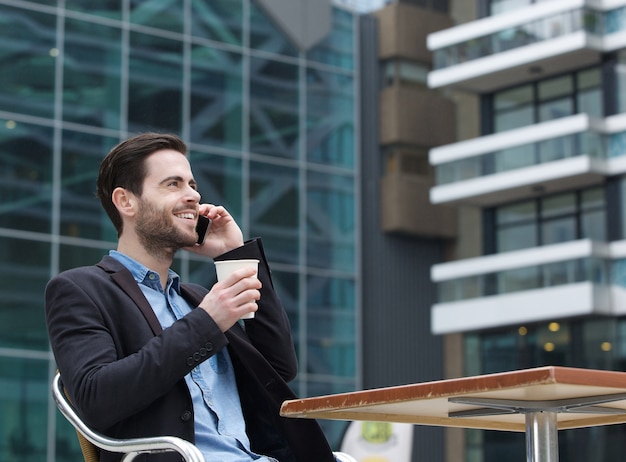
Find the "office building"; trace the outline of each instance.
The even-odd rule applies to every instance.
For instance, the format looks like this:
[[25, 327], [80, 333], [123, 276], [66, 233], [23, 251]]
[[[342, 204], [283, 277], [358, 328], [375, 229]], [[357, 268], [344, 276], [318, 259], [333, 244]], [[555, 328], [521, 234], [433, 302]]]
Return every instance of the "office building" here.
[[[438, 301], [432, 308], [432, 332], [445, 338], [447, 364], [456, 363], [455, 375], [471, 375], [548, 365], [623, 370], [626, 364], [626, 282], [626, 2], [619, 0], [475, 0], [451, 0], [449, 14], [455, 25], [429, 34], [426, 44], [434, 57], [434, 67], [428, 74], [428, 86], [456, 103], [457, 140], [430, 149], [429, 158], [437, 182], [430, 192], [431, 204], [454, 206], [458, 212], [458, 235], [448, 261], [432, 266], [431, 275], [439, 290]], [[598, 428], [562, 431], [559, 436], [561, 458], [568, 461], [618, 461], [624, 457], [626, 429], [622, 424]], [[488, 462], [513, 459], [524, 452], [524, 435], [490, 431], [449, 432], [446, 448], [464, 447], [465, 455], [455, 460]]]
[[[43, 0], [38, 1], [0, 0], [0, 240], [0, 459], [4, 462], [56, 462], [80, 460], [75, 434], [56, 410], [48, 389], [56, 368], [47, 343], [42, 295], [48, 279], [66, 268], [96, 263], [116, 242], [115, 232], [94, 196], [95, 178], [100, 160], [113, 145], [131, 134], [146, 131], [176, 132], [188, 143], [193, 170], [204, 200], [226, 205], [242, 227], [246, 237], [262, 236], [273, 270], [274, 279], [292, 323], [301, 368], [293, 389], [302, 396], [355, 390], [361, 386], [359, 317], [361, 295], [360, 249], [359, 70], [358, 66], [359, 18], [354, 11], [321, 2], [291, 2], [319, 19], [313, 28], [300, 28], [292, 22], [301, 10], [276, 11], [271, 2], [256, 0], [107, 1]], [[181, 252], [173, 268], [186, 280], [208, 285], [214, 278], [212, 263]], [[337, 443], [342, 426], [328, 425], [329, 440]]]

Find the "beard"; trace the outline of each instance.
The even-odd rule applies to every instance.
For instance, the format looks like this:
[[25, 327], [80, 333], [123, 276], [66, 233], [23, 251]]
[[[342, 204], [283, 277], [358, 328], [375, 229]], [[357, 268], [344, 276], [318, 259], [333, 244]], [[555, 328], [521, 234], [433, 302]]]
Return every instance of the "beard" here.
[[159, 209], [154, 205], [148, 201], [142, 199], [136, 218], [136, 231], [142, 245], [149, 254], [155, 257], [162, 258], [172, 258], [177, 250], [183, 247], [194, 245], [198, 237], [193, 233], [185, 233], [175, 226], [172, 213]]

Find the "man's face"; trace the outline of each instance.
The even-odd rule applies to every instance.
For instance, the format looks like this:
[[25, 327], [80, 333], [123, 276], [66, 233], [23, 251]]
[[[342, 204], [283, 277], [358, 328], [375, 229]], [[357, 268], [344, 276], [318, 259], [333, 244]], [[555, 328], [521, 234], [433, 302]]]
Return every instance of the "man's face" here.
[[146, 159], [147, 174], [143, 184], [143, 190], [139, 202], [135, 225], [137, 234], [146, 250], [153, 255], [172, 254], [182, 247], [194, 245], [197, 239], [197, 234], [195, 230], [200, 196], [196, 189], [196, 184], [186, 157], [178, 152], [170, 150], [162, 150], [154, 153]]

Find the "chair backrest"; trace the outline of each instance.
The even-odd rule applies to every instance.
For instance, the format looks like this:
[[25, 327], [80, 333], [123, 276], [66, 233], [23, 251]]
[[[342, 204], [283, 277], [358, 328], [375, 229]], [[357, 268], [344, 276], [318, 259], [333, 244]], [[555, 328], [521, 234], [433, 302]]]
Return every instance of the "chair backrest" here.
[[[64, 389], [59, 372], [57, 372], [52, 383], [52, 394], [58, 408], [63, 415], [72, 425], [76, 429], [85, 462], [99, 462], [99, 448], [111, 452], [125, 453], [121, 462], [129, 462], [139, 455], [145, 453], [157, 453], [167, 451], [174, 451], [179, 453], [186, 462], [206, 462], [204, 457], [195, 445], [181, 438], [168, 436], [125, 439], [117, 439], [111, 438], [94, 431], [86, 425], [78, 415]], [[354, 458], [345, 453], [335, 452], [335, 456], [338, 462], [358, 462]]]
[[111, 452], [125, 453], [122, 462], [129, 462], [139, 455], [147, 453], [158, 453], [166, 451], [174, 451], [179, 453], [186, 462], [207, 462], [195, 445], [181, 438], [169, 436], [152, 437], [125, 439], [116, 439], [108, 437], [92, 430], [81, 420], [65, 393], [58, 371], [52, 382], [52, 394], [58, 408], [67, 420], [71, 423], [78, 433], [85, 462], [99, 462], [98, 448]]

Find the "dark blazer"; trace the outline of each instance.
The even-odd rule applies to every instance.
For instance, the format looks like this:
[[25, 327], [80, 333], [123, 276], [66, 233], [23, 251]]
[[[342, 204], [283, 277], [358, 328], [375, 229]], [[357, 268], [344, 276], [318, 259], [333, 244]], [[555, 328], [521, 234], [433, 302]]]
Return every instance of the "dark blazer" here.
[[[278, 410], [284, 400], [296, 398], [286, 382], [296, 377], [297, 365], [288, 319], [275, 292], [260, 238], [215, 259], [256, 258], [260, 260], [259, 277], [263, 285], [259, 307], [254, 320], [245, 321], [245, 329], [236, 324], [224, 334], [204, 310], [196, 309], [164, 330], [130, 272], [116, 260], [107, 256], [94, 266], [71, 269], [53, 278], [46, 288], [46, 317], [51, 346], [63, 381], [82, 418], [93, 428], [111, 437], [122, 438], [145, 436], [172, 435], [194, 442], [193, 406], [184, 378], [194, 367], [224, 347], [228, 347], [236, 375], [247, 431], [253, 451], [276, 458], [281, 462], [333, 462], [334, 456], [319, 426], [314, 420], [281, 418]], [[208, 290], [198, 285], [183, 284], [181, 290], [184, 298], [193, 306], [197, 306]], [[166, 462], [180, 460], [176, 454], [146, 456], [137, 460]], [[119, 454], [102, 453], [101, 462], [119, 461]]]

